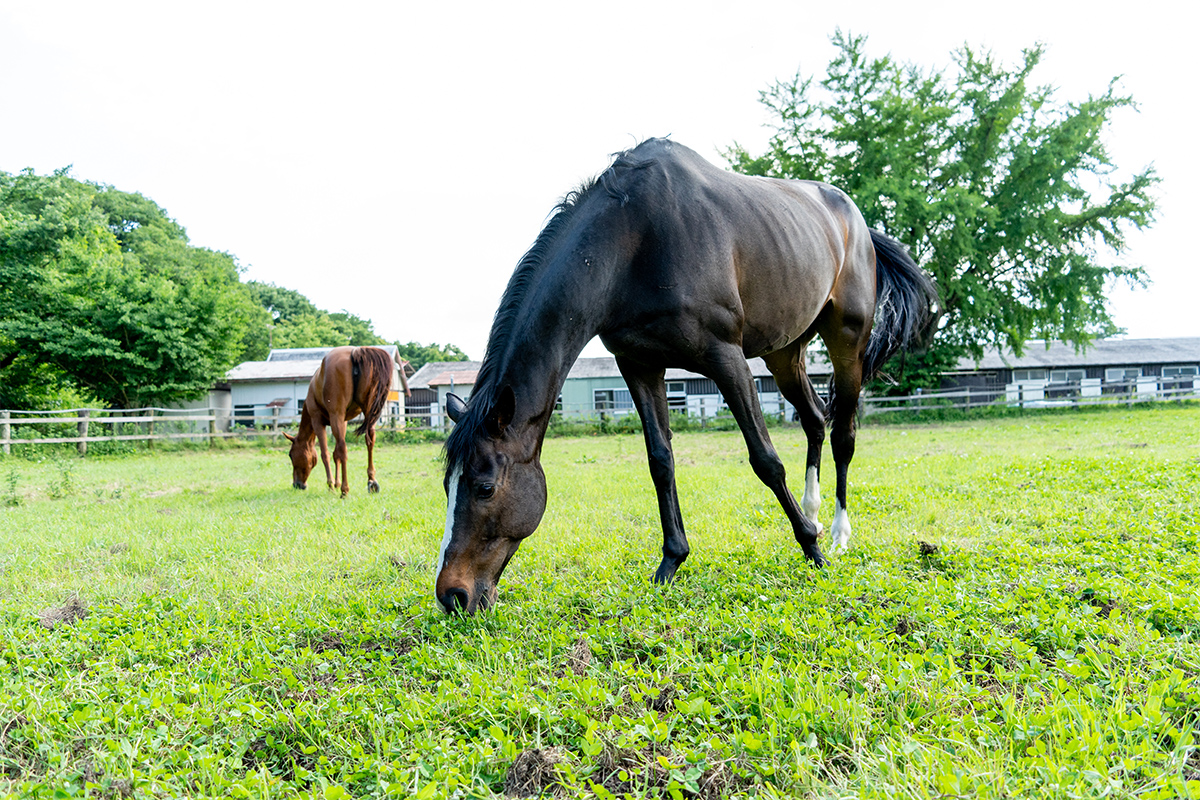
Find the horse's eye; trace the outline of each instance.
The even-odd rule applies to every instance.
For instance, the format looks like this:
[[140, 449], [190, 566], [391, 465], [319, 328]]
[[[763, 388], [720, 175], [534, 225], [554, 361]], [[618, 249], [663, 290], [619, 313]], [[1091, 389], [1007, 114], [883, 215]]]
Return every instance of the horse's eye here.
[[481, 499], [489, 499], [494, 495], [495, 489], [494, 484], [489, 483], [479, 484], [476, 490], [477, 497]]

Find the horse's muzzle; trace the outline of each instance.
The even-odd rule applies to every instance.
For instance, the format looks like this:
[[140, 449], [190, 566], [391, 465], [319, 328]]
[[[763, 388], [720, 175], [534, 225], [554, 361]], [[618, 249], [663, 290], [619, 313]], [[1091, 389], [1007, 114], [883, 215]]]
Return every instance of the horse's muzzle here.
[[445, 612], [451, 614], [465, 612], [469, 604], [469, 594], [464, 588], [452, 588], [443, 593], [438, 599], [440, 604]]
[[306, 483], [298, 481], [293, 481], [293, 487], [300, 490], [306, 490]]

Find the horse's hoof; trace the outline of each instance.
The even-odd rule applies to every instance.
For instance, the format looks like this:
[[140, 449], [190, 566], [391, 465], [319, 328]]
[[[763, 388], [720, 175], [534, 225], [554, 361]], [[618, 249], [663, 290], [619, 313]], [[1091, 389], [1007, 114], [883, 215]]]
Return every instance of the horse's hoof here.
[[665, 585], [673, 582], [677, 570], [680, 564], [672, 560], [664, 559], [656, 571], [653, 581], [656, 585]]
[[374, 480], [370, 480], [367, 485], [368, 493], [377, 493], [380, 491], [380, 487], [378, 483]]

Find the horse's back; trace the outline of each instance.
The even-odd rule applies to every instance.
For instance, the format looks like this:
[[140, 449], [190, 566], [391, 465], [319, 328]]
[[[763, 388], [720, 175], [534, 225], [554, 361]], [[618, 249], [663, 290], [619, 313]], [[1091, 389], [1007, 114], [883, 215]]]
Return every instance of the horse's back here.
[[858, 209], [843, 191], [824, 183], [745, 176], [721, 170], [690, 149], [666, 140], [650, 140], [628, 154], [638, 165], [637, 184], [629, 190], [630, 202], [639, 206], [654, 234], [654, 268], [647, 276], [658, 283], [638, 290], [654, 292], [671, 283], [678, 287], [685, 305], [694, 309], [707, 292], [706, 303], [733, 312], [746, 356], [760, 355], [782, 347], [804, 334], [830, 302], [874, 297], [873, 256], [868, 229]]

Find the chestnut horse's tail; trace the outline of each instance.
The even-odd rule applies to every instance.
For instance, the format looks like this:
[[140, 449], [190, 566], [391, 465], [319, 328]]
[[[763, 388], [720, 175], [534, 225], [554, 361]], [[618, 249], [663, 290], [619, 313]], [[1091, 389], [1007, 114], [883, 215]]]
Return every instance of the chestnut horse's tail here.
[[359, 397], [359, 385], [365, 385], [368, 396], [362, 399], [363, 422], [355, 431], [355, 435], [363, 435], [374, 426], [382, 414], [386, 404], [391, 386], [392, 368], [393, 361], [387, 351], [374, 347], [357, 347], [351, 354], [351, 361], [355, 399]]
[[930, 277], [924, 273], [911, 257], [900, 242], [872, 228], [870, 233], [876, 256], [877, 299], [874, 325], [863, 359], [863, 384], [875, 376], [886, 361], [900, 349], [908, 346], [923, 333], [933, 318], [932, 306], [938, 301], [938, 292]]

